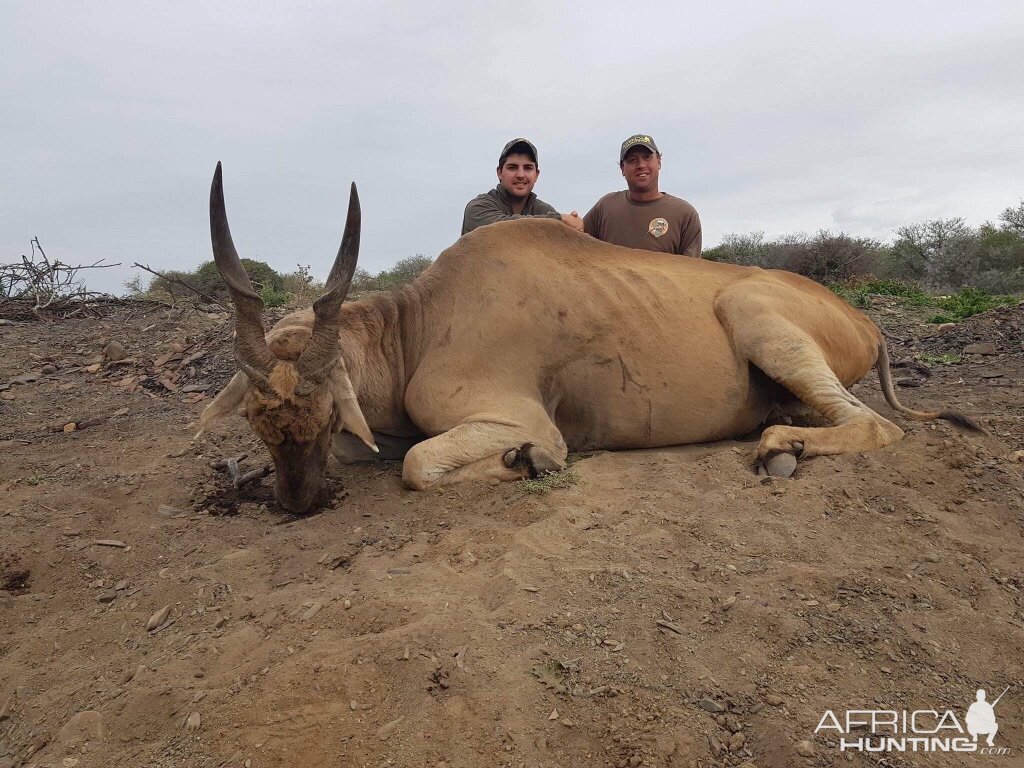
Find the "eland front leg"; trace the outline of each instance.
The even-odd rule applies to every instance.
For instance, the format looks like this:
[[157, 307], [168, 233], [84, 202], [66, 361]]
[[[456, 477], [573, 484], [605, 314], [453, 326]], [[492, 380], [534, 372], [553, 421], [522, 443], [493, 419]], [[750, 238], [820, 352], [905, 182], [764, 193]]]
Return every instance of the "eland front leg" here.
[[450, 484], [479, 481], [510, 481], [531, 478], [564, 469], [568, 450], [560, 432], [540, 406], [536, 404], [518, 411], [515, 418], [499, 419], [490, 414], [467, 418], [451, 429], [412, 447], [406, 455], [403, 466], [403, 480], [407, 486], [416, 490], [424, 490]]

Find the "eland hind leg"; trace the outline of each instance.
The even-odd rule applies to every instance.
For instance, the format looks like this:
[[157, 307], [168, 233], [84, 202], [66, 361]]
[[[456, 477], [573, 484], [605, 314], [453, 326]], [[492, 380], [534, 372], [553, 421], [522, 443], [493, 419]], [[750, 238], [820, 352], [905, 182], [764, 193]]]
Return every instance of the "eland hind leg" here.
[[[776, 425], [763, 430], [756, 457], [759, 466], [782, 452], [805, 457], [874, 450], [899, 441], [904, 433], [898, 426], [882, 417], [851, 394], [833, 369], [840, 368], [847, 381], [856, 381], [873, 366], [878, 353], [878, 338], [872, 334], [872, 326], [854, 316], [844, 307], [831, 305], [790, 286], [766, 281], [762, 284], [739, 283], [723, 292], [716, 303], [716, 312], [730, 335], [737, 353], [792, 393], [797, 398], [823, 415], [834, 426], [813, 428]], [[819, 340], [826, 337], [833, 357], [842, 359], [830, 361]]]

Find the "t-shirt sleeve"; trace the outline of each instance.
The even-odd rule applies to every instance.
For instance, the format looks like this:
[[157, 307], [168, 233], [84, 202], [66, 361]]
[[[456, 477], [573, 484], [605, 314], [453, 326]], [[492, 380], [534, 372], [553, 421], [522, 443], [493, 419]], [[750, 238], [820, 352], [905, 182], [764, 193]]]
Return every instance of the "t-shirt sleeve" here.
[[602, 219], [601, 200], [599, 200], [587, 213], [584, 217], [584, 229], [585, 233], [597, 239], [603, 239], [602, 234]]
[[682, 255], [688, 256], [696, 258], [701, 258], [702, 246], [702, 231], [700, 219], [695, 209], [692, 209], [692, 213], [686, 222], [681, 237]]

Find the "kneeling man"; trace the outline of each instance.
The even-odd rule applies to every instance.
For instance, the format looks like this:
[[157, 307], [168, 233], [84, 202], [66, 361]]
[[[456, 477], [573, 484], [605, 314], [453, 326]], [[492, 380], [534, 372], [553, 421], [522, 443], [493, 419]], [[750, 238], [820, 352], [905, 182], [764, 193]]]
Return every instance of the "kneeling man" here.
[[498, 185], [492, 190], [477, 196], [466, 207], [461, 235], [465, 234], [481, 226], [501, 221], [518, 219], [524, 217], [536, 217], [557, 219], [579, 231], [583, 231], [583, 221], [575, 211], [570, 214], [561, 214], [550, 205], [537, 197], [532, 191], [539, 176], [539, 167], [535, 145], [523, 138], [516, 138], [506, 144], [499, 157], [497, 169]]

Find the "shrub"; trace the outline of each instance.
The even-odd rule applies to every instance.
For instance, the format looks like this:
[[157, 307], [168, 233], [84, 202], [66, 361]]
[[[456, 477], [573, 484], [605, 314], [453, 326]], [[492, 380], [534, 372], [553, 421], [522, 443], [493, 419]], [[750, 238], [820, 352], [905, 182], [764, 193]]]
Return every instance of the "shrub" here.
[[375, 275], [362, 268], [357, 268], [354, 274], [351, 290], [355, 292], [378, 291], [386, 291], [412, 281], [434, 262], [421, 254], [399, 260], [393, 267], [386, 269]]
[[967, 287], [956, 293], [946, 296], [931, 297], [933, 301], [932, 305], [944, 311], [930, 318], [928, 322], [937, 323], [955, 322], [998, 307], [1017, 303], [1018, 299], [1014, 296], [1002, 295], [993, 295], [981, 290], [971, 287]]

